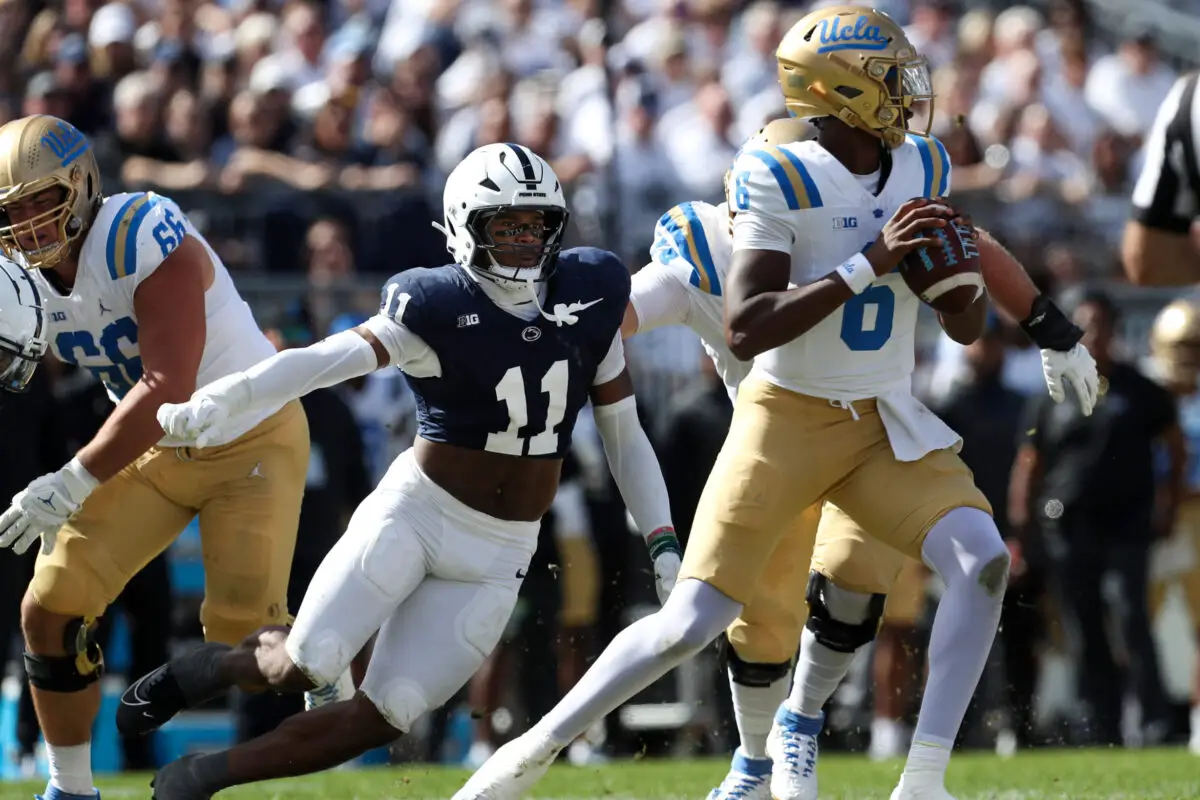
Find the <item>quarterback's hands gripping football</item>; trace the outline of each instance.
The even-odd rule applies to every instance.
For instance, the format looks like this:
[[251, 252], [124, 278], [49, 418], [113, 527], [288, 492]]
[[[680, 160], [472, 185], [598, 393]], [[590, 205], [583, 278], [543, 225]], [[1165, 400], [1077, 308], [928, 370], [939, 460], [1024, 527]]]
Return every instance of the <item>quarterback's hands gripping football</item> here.
[[197, 390], [187, 402], [181, 404], [165, 403], [157, 410], [157, 419], [164, 432], [170, 437], [183, 441], [194, 442], [197, 447], [203, 448], [219, 440], [229, 421], [248, 407], [250, 400], [250, 389], [248, 379], [244, 373], [233, 373]]
[[1099, 378], [1095, 361], [1088, 350], [1081, 343], [1077, 343], [1069, 350], [1064, 352], [1050, 349], [1041, 349], [1041, 354], [1044, 377], [1051, 398], [1057, 403], [1062, 403], [1066, 397], [1066, 385], [1072, 386], [1082, 412], [1085, 416], [1090, 416], [1096, 403], [1099, 389]]
[[913, 198], [900, 206], [892, 217], [884, 226], [879, 236], [864, 254], [878, 277], [891, 272], [907, 254], [929, 243], [922, 233], [927, 230], [946, 226], [957, 215], [956, 211], [939, 198]]
[[0, 547], [11, 547], [15, 554], [23, 554], [40, 537], [42, 541], [42, 553], [48, 555], [53, 551], [58, 530], [78, 509], [99, 483], [76, 458], [58, 471], [36, 478], [23, 490], [13, 497], [11, 505], [0, 517]]
[[656, 593], [661, 604], [665, 604], [676, 583], [681, 565], [681, 550], [673, 528], [662, 528], [653, 532], [646, 540], [653, 563]]

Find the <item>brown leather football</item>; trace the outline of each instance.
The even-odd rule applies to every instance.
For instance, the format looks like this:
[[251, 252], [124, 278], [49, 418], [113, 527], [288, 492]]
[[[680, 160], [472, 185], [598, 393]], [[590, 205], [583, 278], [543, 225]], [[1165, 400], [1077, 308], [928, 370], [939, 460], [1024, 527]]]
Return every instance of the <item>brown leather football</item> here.
[[985, 291], [975, 230], [970, 224], [952, 222], [944, 227], [925, 231], [930, 244], [912, 251], [901, 262], [900, 271], [907, 285], [922, 301], [941, 313], [956, 314], [963, 312]]

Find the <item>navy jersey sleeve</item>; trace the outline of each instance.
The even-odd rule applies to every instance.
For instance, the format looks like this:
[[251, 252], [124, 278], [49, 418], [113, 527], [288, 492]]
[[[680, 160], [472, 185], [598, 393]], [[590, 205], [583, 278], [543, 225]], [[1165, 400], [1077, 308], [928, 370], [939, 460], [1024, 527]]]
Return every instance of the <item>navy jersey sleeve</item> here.
[[631, 291], [631, 273], [622, 260], [610, 251], [589, 247], [580, 247], [565, 252], [563, 256], [568, 256], [578, 263], [572, 265], [574, 273], [582, 283], [581, 292], [587, 296], [583, 299], [602, 298], [602, 311], [598, 324], [601, 338], [607, 341], [619, 332]]
[[385, 317], [403, 325], [418, 335], [422, 335], [423, 317], [421, 310], [425, 296], [424, 278], [430, 271], [425, 269], [410, 269], [392, 276], [386, 283], [381, 292], [380, 314]]

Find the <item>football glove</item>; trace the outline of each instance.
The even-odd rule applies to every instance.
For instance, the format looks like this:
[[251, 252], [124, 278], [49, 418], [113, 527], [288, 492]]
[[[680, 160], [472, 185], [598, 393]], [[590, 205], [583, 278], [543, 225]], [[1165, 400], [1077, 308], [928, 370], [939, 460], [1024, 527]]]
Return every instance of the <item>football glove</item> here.
[[35, 479], [23, 490], [13, 497], [10, 507], [0, 518], [0, 547], [11, 547], [15, 554], [23, 554], [40, 537], [42, 553], [47, 556], [54, 550], [58, 530], [78, 509], [99, 483], [76, 458], [59, 470]]
[[1099, 389], [1099, 379], [1095, 361], [1087, 349], [1081, 344], [1076, 344], [1066, 352], [1042, 348], [1041, 353], [1044, 377], [1050, 395], [1056, 403], [1062, 403], [1066, 398], [1065, 386], [1070, 385], [1077, 396], [1081, 411], [1086, 416], [1090, 416], [1096, 403]]
[[248, 407], [251, 398], [249, 382], [244, 373], [234, 373], [210, 384], [195, 392], [189, 400], [182, 404], [165, 403], [157, 410], [157, 419], [164, 432], [171, 438], [194, 443], [198, 447], [203, 448], [219, 440], [229, 421]]

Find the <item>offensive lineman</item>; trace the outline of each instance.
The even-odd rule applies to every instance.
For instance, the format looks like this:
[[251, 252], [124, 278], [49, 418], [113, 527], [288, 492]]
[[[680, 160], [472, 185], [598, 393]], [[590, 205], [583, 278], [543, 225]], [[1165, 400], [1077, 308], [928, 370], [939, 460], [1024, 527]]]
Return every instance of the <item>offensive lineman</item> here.
[[31, 116], [0, 126], [0, 249], [28, 266], [44, 302], [46, 338], [58, 359], [85, 367], [104, 382], [116, 406], [99, 432], [63, 469], [32, 481], [0, 518], [0, 545], [21, 554], [40, 537], [42, 550], [22, 605], [25, 664], [41, 729], [47, 742], [50, 777], [44, 800], [97, 799], [90, 766], [90, 737], [99, 704], [103, 657], [93, 637], [96, 622], [134, 574], [170, 545], [191, 519], [199, 514], [207, 583], [201, 615], [207, 640], [235, 644], [263, 625], [287, 622], [286, 595], [309, 453], [308, 425], [299, 402], [262, 406], [223, 431], [202, 454], [163, 432], [155, 417], [160, 404], [187, 399], [195, 388], [250, 366], [274, 353], [222, 263], [172, 199], [141, 191], [104, 198], [91, 142], [69, 123], [49, 116]]
[[[905, 557], [868, 536], [839, 508], [827, 502], [822, 509], [809, 509], [781, 541], [763, 573], [758, 592], [726, 632], [728, 672], [741, 745], [722, 784], [710, 794], [710, 800], [770, 800], [771, 759], [767, 754], [767, 739], [775, 713], [787, 695], [791, 658], [802, 641], [798, 688], [803, 694], [793, 711], [811, 708], [818, 714], [850, 666], [854, 652], [873, 638], [884, 597], [895, 585]], [[684, 324], [699, 335], [733, 399], [752, 364], [736, 360], [723, 339], [722, 288], [727, 281], [733, 246], [728, 207], [689, 201], [670, 210], [660, 219], [651, 261], [633, 276], [631, 296], [621, 331], [627, 337], [665, 325]], [[1021, 265], [986, 232], [979, 230], [979, 245], [985, 282], [1000, 306], [1011, 315], [1027, 315], [1038, 294]], [[821, 605], [821, 595], [805, 598], [805, 585], [818, 586], [821, 580], [833, 582], [837, 588], [879, 597], [870, 617], [857, 625], [840, 625]], [[809, 137], [810, 125], [794, 118], [772, 121], [741, 147], [743, 151], [802, 141]], [[1078, 365], [1050, 356], [1046, 362], [1047, 385], [1096, 379], [1085, 358]], [[804, 634], [807, 601], [817, 609]], [[809, 770], [811, 796], [816, 797], [815, 768]], [[1087, 390], [1077, 394], [1087, 413]], [[809, 576], [807, 554], [812, 553], [813, 573]], [[808, 742], [797, 751], [808, 753]]]
[[[533, 729], [504, 747], [455, 795], [456, 800], [505, 800], [522, 796], [546, 770], [560, 749], [589, 725], [714, 639], [750, 602], [779, 541], [804, 511], [826, 498], [842, 508], [872, 535], [935, 568], [949, 588], [934, 627], [930, 679], [913, 749], [893, 799], [950, 798], [943, 785], [950, 748], [991, 646], [1008, 571], [1008, 554], [983, 499], [954, 451], [960, 439], [911, 395], [914, 329], [919, 301], [893, 271], [905, 253], [921, 245], [920, 231], [947, 224], [948, 207], [925, 199], [947, 194], [950, 163], [938, 141], [906, 135], [911, 104], [932, 99], [927, 67], [896, 24], [879, 12], [851, 6], [817, 10], [794, 25], [777, 52], [786, 105], [794, 116], [819, 119], [818, 141], [742, 152], [734, 166], [733, 264], [724, 289], [726, 343], [738, 359], [756, 358], [753, 371], [740, 388], [730, 432], [701, 500], [679, 582], [662, 611], [638, 621], [617, 636], [576, 687]], [[770, 790], [780, 800], [809, 796], [820, 705], [809, 716], [790, 709], [782, 706], [771, 734], [787, 763], [777, 764]], [[1025, 309], [1026, 329], [1055, 362], [1085, 368], [1090, 356], [1078, 346], [1079, 333], [1046, 298]], [[872, 596], [844, 591], [818, 578], [823, 613], [852, 626], [871, 617]], [[966, 314], [941, 319], [952, 339], [969, 342], [980, 332], [986, 307], [981, 298]], [[1080, 401], [1090, 411], [1096, 391], [1075, 368]], [[798, 679], [792, 697], [805, 694]]]
[[417, 398], [419, 438], [392, 466], [376, 490], [359, 506], [344, 535], [317, 570], [292, 629], [264, 628], [235, 649], [210, 645], [159, 668], [130, 687], [118, 721], [124, 731], [147, 732], [189, 707], [231, 687], [300, 691], [334, 683], [370, 635], [380, 631], [361, 689], [354, 698], [293, 716], [273, 732], [219, 754], [186, 757], [164, 767], [154, 780], [157, 800], [205, 800], [228, 786], [320, 771], [396, 739], [421, 714], [444, 703], [470, 678], [496, 644], [509, 619], [536, 544], [540, 519], [553, 501], [577, 414], [590, 398], [611, 471], [651, 550], [660, 599], [665, 601], [679, 567], [679, 554], [658, 462], [639, 423], [619, 331], [630, 288], [629, 271], [612, 254], [589, 247], [558, 252], [568, 217], [558, 179], [546, 161], [520, 145], [494, 144], [474, 150], [448, 177], [444, 193], [444, 234], [457, 264], [397, 274], [384, 289], [380, 313], [362, 325], [307, 348], [290, 350], [198, 392], [185, 404], [164, 406], [159, 415], [164, 428], [202, 446], [246, 413], [392, 365], [402, 368]]

